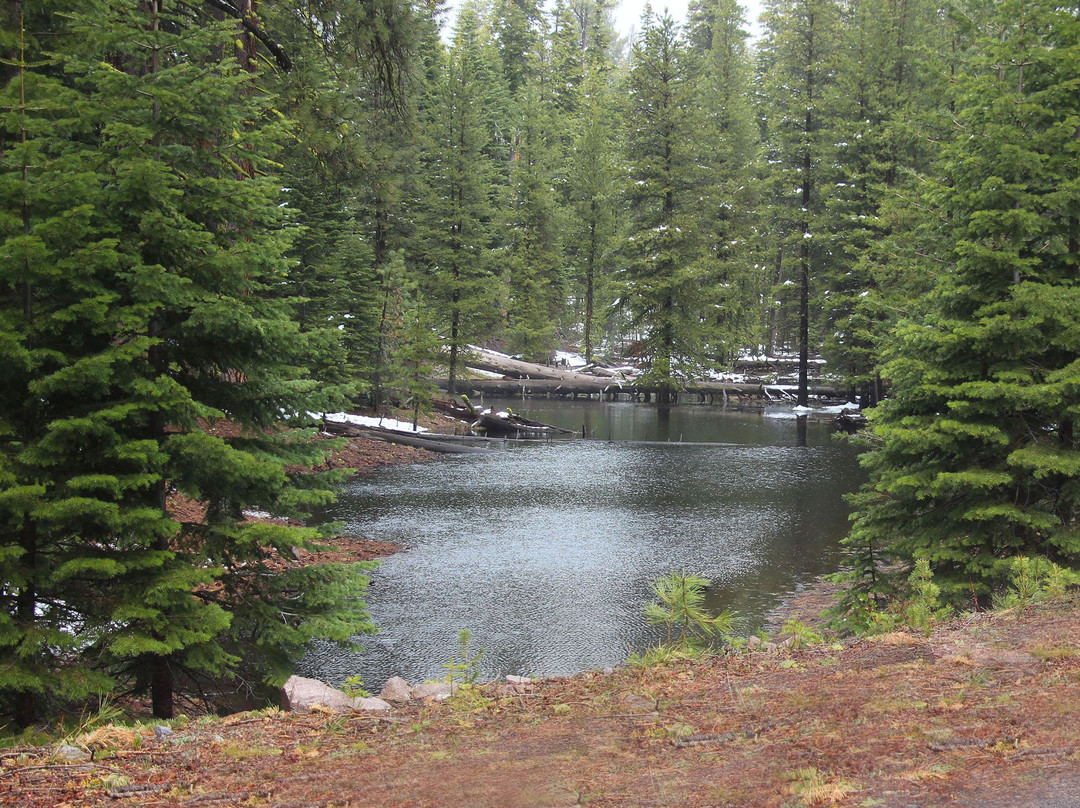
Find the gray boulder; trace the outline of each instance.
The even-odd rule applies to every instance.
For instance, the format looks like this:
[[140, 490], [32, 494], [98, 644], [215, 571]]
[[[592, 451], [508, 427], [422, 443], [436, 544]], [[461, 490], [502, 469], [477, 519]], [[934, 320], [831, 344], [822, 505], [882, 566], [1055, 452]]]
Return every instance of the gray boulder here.
[[400, 677], [395, 676], [387, 680], [379, 696], [379, 697], [387, 702], [406, 702], [412, 699], [412, 688], [405, 680]]
[[373, 697], [367, 698], [358, 698], [353, 700], [353, 709], [357, 709], [365, 711], [390, 711], [392, 708], [391, 704], [381, 698]]
[[354, 698], [339, 690], [316, 680], [293, 675], [289, 678], [281, 689], [282, 708], [288, 711], [303, 712], [318, 708], [334, 712], [343, 712], [355, 709], [368, 710], [389, 710], [391, 705], [382, 699], [366, 698]]

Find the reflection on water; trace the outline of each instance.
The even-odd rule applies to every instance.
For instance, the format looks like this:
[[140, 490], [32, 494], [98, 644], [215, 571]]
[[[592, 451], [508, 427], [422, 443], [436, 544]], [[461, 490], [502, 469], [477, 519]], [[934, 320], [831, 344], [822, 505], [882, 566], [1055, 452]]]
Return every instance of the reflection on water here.
[[[347, 532], [399, 543], [407, 549], [385, 560], [374, 576], [368, 602], [381, 634], [362, 639], [367, 650], [358, 656], [318, 646], [305, 661], [305, 673], [335, 684], [356, 673], [375, 691], [392, 674], [414, 681], [443, 677], [459, 629], [470, 628], [475, 645], [486, 648], [482, 674], [561, 675], [618, 663], [630, 650], [654, 643], [660, 635], [640, 618], [649, 580], [677, 568], [712, 579], [711, 604], [739, 611], [742, 631], [750, 631], [783, 594], [838, 564], [837, 540], [847, 527], [842, 495], [856, 487], [859, 477], [854, 452], [817, 425], [772, 415], [734, 413], [706, 407], [675, 407], [664, 417], [647, 405], [531, 402], [510, 403], [521, 414], [591, 435], [594, 439], [521, 446], [487, 456], [445, 457], [430, 463], [389, 469], [350, 482], [328, 518], [347, 522]], [[649, 444], [609, 444], [613, 441], [648, 440]]]

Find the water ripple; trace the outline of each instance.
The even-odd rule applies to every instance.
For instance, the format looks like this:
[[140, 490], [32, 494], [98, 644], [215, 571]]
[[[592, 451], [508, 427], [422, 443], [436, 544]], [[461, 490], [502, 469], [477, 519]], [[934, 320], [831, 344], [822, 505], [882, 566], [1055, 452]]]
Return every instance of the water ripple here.
[[[349, 532], [398, 543], [408, 549], [385, 560], [374, 576], [368, 603], [381, 634], [361, 639], [367, 650], [359, 656], [317, 645], [305, 661], [303, 672], [336, 683], [357, 672], [376, 690], [390, 674], [416, 681], [444, 676], [442, 665], [454, 648], [458, 629], [469, 628], [476, 645], [486, 647], [482, 673], [560, 675], [620, 662], [629, 651], [659, 639], [639, 614], [650, 580], [671, 569], [685, 569], [711, 578], [715, 607], [735, 606], [750, 626], [785, 590], [837, 564], [837, 539], [847, 524], [841, 496], [856, 485], [854, 453], [815, 433], [813, 446], [792, 445], [793, 422], [757, 418], [762, 428], [738, 421], [738, 438], [723, 446], [629, 445], [577, 441], [516, 448], [485, 457], [459, 457], [386, 470], [349, 483], [328, 518], [345, 521]], [[649, 408], [638, 408], [633, 419], [647, 431]], [[682, 413], [676, 425], [684, 436], [694, 422]], [[692, 408], [715, 421], [718, 411]]]

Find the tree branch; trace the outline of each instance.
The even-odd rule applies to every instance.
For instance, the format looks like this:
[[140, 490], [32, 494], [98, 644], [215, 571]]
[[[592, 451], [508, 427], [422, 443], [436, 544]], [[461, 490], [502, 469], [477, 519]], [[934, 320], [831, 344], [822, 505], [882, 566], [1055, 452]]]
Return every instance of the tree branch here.
[[271, 39], [269, 35], [258, 26], [255, 17], [242, 14], [238, 8], [227, 0], [204, 0], [207, 4], [240, 21], [245, 30], [261, 42], [271, 54], [280, 68], [288, 73], [292, 68], [291, 59], [282, 47]]

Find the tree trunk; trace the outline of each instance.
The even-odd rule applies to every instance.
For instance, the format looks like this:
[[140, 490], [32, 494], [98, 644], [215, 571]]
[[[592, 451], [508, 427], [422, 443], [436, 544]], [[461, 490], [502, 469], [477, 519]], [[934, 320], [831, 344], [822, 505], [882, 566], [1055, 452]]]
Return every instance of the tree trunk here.
[[450, 352], [448, 374], [448, 386], [447, 391], [450, 396], [454, 396], [457, 392], [456, 385], [456, 378], [458, 363], [459, 345], [458, 347], [459, 327], [459, 313], [455, 310], [452, 315], [451, 325], [450, 346]]
[[174, 684], [172, 671], [167, 656], [153, 656], [150, 665], [152, 710], [154, 718], [171, 719], [174, 715]]
[[593, 350], [592, 324], [594, 315], [595, 299], [596, 245], [597, 235], [595, 217], [596, 203], [594, 199], [592, 206], [594, 219], [590, 224], [590, 235], [586, 274], [586, 305], [584, 325], [584, 352], [586, 362], [593, 362]]
[[808, 370], [809, 348], [809, 264], [808, 248], [803, 244], [802, 251], [802, 261], [800, 285], [799, 324], [799, 363], [797, 405], [802, 406], [808, 406]]
[[[28, 569], [25, 584], [20, 588], [16, 600], [16, 615], [19, 632], [24, 634], [32, 630], [37, 618], [37, 591], [36, 587], [37, 547], [38, 539], [36, 522], [27, 517], [23, 521], [20, 538], [20, 543], [23, 553], [21, 561]], [[37, 696], [32, 691], [22, 690], [15, 693], [14, 715], [17, 725], [25, 728], [37, 720]]]

